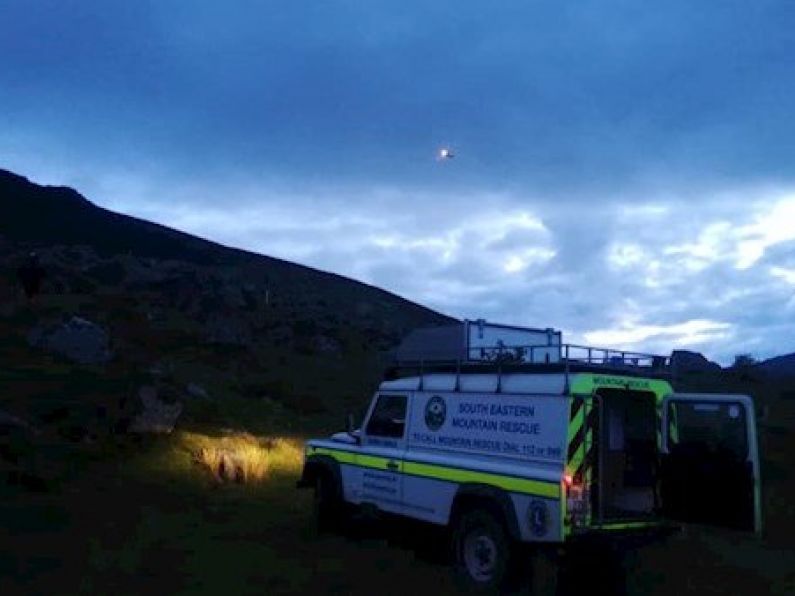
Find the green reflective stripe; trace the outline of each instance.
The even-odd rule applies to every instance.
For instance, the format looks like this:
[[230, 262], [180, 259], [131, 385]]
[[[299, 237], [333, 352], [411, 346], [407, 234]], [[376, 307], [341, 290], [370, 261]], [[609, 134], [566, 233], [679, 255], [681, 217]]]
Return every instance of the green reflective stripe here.
[[591, 373], [579, 373], [574, 375], [574, 379], [571, 385], [570, 392], [574, 394], [592, 394], [600, 388], [613, 388], [646, 391], [654, 392], [658, 403], [667, 395], [674, 392], [671, 386], [666, 380], [652, 379], [614, 375], [607, 375]]
[[460, 469], [408, 461], [404, 463], [403, 471], [408, 474], [459, 483], [473, 482], [491, 485], [512, 492], [528, 494], [552, 498], [558, 498], [560, 494], [560, 485], [556, 483], [500, 475], [492, 473]]
[[573, 419], [572, 418], [569, 424], [567, 442], [570, 443], [584, 423], [585, 416], [584, 407], [581, 407]]
[[[411, 475], [459, 483], [472, 482], [486, 484], [514, 492], [552, 498], [559, 498], [561, 493], [559, 483], [507, 476], [486, 472], [453, 468], [439, 465], [402, 461], [398, 470]], [[385, 464], [393, 459], [319, 447], [310, 447], [310, 455], [327, 455], [342, 463], [378, 469], [387, 469]]]
[[356, 464], [356, 454], [344, 451], [315, 447], [310, 447], [311, 455], [327, 455], [342, 463]]
[[670, 415], [668, 419], [669, 423], [668, 425], [669, 437], [670, 442], [675, 444], [679, 443], [678, 427], [677, 414], [677, 409], [674, 407], [669, 410]]
[[391, 461], [392, 462], [398, 464], [398, 468], [393, 469], [389, 471], [400, 471], [401, 463], [400, 461], [393, 458], [386, 458], [361, 454], [356, 454], [354, 463], [360, 466], [377, 469], [387, 469], [387, 463]]
[[[592, 461], [584, 462], [585, 458], [591, 453], [591, 449], [593, 445], [593, 430], [592, 426], [594, 422], [591, 413], [596, 403], [592, 397], [585, 400], [584, 407], [589, 426], [587, 429], [584, 445], [584, 449], [583, 464], [584, 468], [583, 475], [583, 484], [587, 487], [592, 487], [592, 470], [593, 468]], [[592, 507], [589, 502], [586, 507], [586, 513], [584, 522], [586, 526], [590, 526], [593, 516]]]
[[651, 527], [656, 527], [664, 524], [658, 521], [638, 521], [634, 522], [621, 522], [601, 524], [592, 525], [589, 529], [597, 530], [612, 531], [616, 531], [634, 529], [639, 529]]
[[584, 459], [585, 455], [585, 444], [586, 443], [582, 442], [579, 447], [572, 457], [569, 463], [571, 470], [575, 471], [579, 469]]
[[[344, 463], [377, 469], [387, 469], [387, 463], [391, 461], [401, 464], [394, 459], [354, 453], [341, 450], [337, 450], [326, 448], [312, 448], [311, 454], [327, 455], [333, 458], [340, 463]], [[389, 471], [400, 471], [398, 469]]]

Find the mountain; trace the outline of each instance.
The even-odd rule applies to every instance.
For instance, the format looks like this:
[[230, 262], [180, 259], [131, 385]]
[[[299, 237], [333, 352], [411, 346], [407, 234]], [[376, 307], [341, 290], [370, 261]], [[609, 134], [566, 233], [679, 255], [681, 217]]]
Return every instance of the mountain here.
[[49, 250], [53, 247], [82, 247], [95, 254], [98, 262], [122, 257], [134, 259], [148, 267], [172, 261], [189, 265], [223, 268], [245, 272], [250, 283], [270, 285], [272, 294], [295, 298], [302, 296], [301, 303], [315, 299], [326, 302], [323, 310], [338, 315], [366, 302], [369, 319], [383, 321], [388, 327], [404, 331], [419, 325], [447, 324], [452, 319], [378, 288], [337, 275], [278, 259], [228, 247], [159, 225], [98, 207], [71, 188], [44, 186], [32, 183], [25, 178], [0, 169], [0, 236], [27, 249]]
[[778, 378], [791, 377], [795, 378], [795, 353], [792, 353], [771, 358], [755, 365], [754, 370], [761, 372], [769, 377]]
[[[141, 385], [152, 385], [177, 400], [189, 399], [188, 394], [209, 396], [216, 415], [228, 403], [262, 404], [286, 417], [326, 414], [341, 421], [346, 408], [358, 409], [366, 403], [384, 364], [384, 355], [414, 328], [449, 324], [453, 319], [376, 287], [291, 262], [228, 247], [162, 226], [100, 208], [71, 188], [42, 186], [0, 169], [0, 356], [7, 372], [0, 374], [0, 411], [40, 421], [69, 409], [58, 400], [80, 403], [93, 397], [116, 404], [136, 395]], [[41, 293], [31, 301], [24, 300], [17, 277], [31, 250], [37, 253], [44, 276]], [[91, 354], [101, 354], [101, 363], [91, 366]]]

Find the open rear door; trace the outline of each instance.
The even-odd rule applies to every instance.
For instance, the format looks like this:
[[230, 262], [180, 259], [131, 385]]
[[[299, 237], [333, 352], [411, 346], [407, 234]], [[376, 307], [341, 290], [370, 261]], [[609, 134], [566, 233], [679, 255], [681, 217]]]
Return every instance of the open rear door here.
[[664, 398], [662, 405], [662, 458], [660, 474], [660, 493], [664, 515], [677, 521], [720, 526], [740, 530], [761, 532], [760, 475], [754, 405], [750, 397], [742, 395], [698, 394], [673, 394]]

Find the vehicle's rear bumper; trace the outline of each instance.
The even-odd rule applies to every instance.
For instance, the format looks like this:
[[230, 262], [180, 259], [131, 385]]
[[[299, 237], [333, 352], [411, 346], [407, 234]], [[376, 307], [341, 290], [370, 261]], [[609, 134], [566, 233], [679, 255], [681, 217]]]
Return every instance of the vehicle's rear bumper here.
[[567, 542], [576, 543], [602, 543], [621, 544], [629, 546], [638, 546], [663, 540], [680, 530], [680, 526], [663, 521], [619, 521], [592, 525], [588, 527], [575, 530], [567, 537]]

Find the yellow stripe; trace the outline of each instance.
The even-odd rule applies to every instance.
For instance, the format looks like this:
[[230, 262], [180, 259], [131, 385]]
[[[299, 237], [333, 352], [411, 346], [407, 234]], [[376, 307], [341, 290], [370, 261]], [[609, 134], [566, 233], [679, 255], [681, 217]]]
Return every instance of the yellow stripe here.
[[356, 464], [357, 455], [349, 452], [316, 447], [309, 447], [310, 455], [327, 455], [342, 463]]
[[616, 531], [632, 529], [637, 529], [663, 526], [666, 522], [658, 521], [639, 521], [637, 522], [621, 522], [598, 524], [591, 525], [589, 529], [598, 530], [604, 530], [608, 531], [612, 530]]
[[[394, 472], [402, 470], [402, 463], [393, 459], [362, 454], [358, 454], [340, 450], [336, 450], [324, 448], [310, 447], [310, 454], [328, 455], [339, 462], [371, 468], [393, 471]], [[389, 469], [386, 464], [390, 461], [397, 463], [399, 467], [395, 469]]]
[[577, 470], [582, 463], [584, 459], [585, 453], [585, 442], [583, 441], [577, 450], [573, 455], [570, 461], [570, 466], [572, 470]]
[[556, 483], [506, 476], [490, 473], [471, 470], [466, 470], [413, 462], [404, 462], [404, 472], [410, 474], [460, 483], [471, 482], [486, 484], [504, 489], [513, 492], [529, 494], [553, 498], [558, 498], [560, 494], [560, 486]]
[[574, 375], [574, 379], [572, 383], [570, 393], [575, 394], [592, 394], [600, 388], [612, 388], [647, 391], [654, 392], [659, 406], [665, 396], [673, 392], [671, 385], [666, 381], [657, 379], [630, 377], [589, 373], [579, 373]]
[[568, 429], [568, 443], [570, 444], [577, 433], [582, 426], [584, 422], [585, 407], [583, 405], [573, 420], [570, 421]]
[[[558, 483], [519, 478], [491, 473], [471, 470], [465, 470], [436, 465], [413, 462], [400, 462], [400, 471], [409, 474], [458, 483], [473, 482], [490, 485], [513, 492], [528, 494], [552, 498], [558, 498], [560, 494], [560, 487]], [[309, 447], [310, 455], [317, 454], [327, 455], [342, 463], [344, 463], [378, 469], [387, 469], [386, 465], [388, 461], [395, 461], [387, 458], [317, 447]]]

